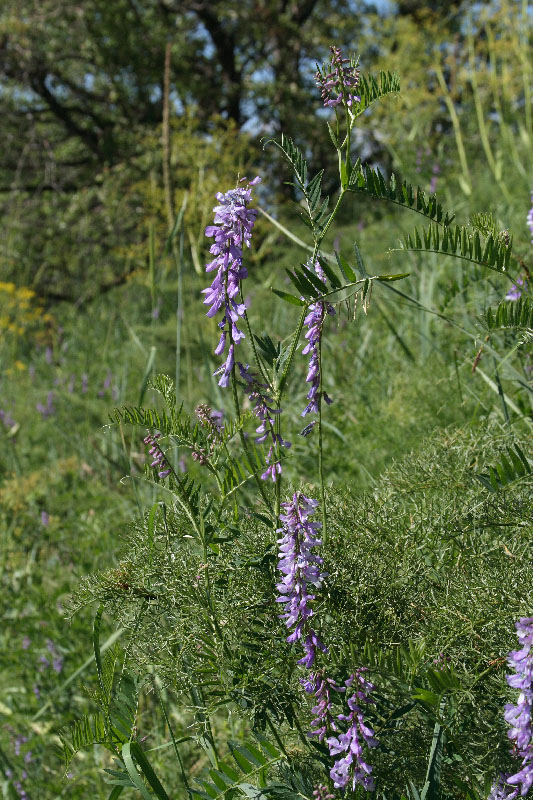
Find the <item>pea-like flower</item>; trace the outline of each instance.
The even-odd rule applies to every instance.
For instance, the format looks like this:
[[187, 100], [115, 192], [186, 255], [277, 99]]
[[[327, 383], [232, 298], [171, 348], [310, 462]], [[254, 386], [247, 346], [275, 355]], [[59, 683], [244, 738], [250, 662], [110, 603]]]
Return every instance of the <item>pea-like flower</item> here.
[[360, 102], [360, 97], [354, 93], [359, 84], [360, 76], [357, 60], [344, 58], [340, 47], [330, 46], [331, 55], [329, 63], [318, 69], [315, 75], [316, 84], [321, 90], [324, 107], [335, 107], [342, 103], [344, 98], [349, 107]]
[[[307, 378], [306, 382], [311, 384], [307, 397], [310, 401], [302, 413], [302, 417], [312, 413], [318, 413], [321, 394], [327, 404], [331, 404], [332, 401], [325, 392], [320, 392], [321, 375], [320, 350], [324, 320], [327, 314], [336, 314], [333, 306], [327, 302], [317, 301], [309, 306], [309, 312], [305, 318], [304, 323], [308, 330], [305, 335], [307, 343], [302, 351], [303, 355], [310, 355]], [[317, 275], [324, 283], [327, 279], [319, 263], [315, 262], [314, 267]], [[308, 268], [312, 267], [312, 263], [307, 263]]]
[[323, 672], [311, 673], [308, 678], [299, 680], [307, 694], [313, 694], [316, 700], [316, 705], [310, 710], [314, 717], [311, 723], [311, 729], [307, 736], [312, 737], [316, 736], [319, 742], [322, 742], [327, 733], [332, 731], [337, 733], [338, 729], [335, 721], [335, 717], [332, 712], [332, 691], [343, 693], [347, 690], [345, 687], [338, 686], [334, 680], [328, 677]]
[[204, 304], [211, 306], [206, 316], [213, 317], [221, 311], [223, 316], [219, 326], [221, 333], [218, 344], [214, 351], [217, 356], [225, 352], [228, 336], [230, 340], [229, 350], [219, 383], [223, 387], [227, 387], [234, 364], [234, 346], [244, 337], [244, 333], [238, 328], [237, 323], [245, 314], [245, 304], [239, 301], [240, 283], [247, 275], [247, 270], [243, 263], [243, 245], [250, 246], [251, 234], [257, 215], [257, 210], [247, 208], [252, 196], [252, 187], [258, 184], [261, 179], [257, 177], [248, 183], [246, 188], [240, 187], [216, 195], [219, 205], [214, 207], [214, 225], [208, 226], [205, 231], [206, 238], [215, 237], [209, 251], [216, 257], [206, 265], [206, 272], [216, 271], [216, 275], [210, 287], [201, 291], [205, 295]]
[[286, 628], [293, 629], [287, 638], [287, 643], [301, 642], [305, 655], [297, 662], [310, 670], [315, 662], [317, 651], [329, 652], [308, 622], [313, 613], [310, 603], [315, 599], [315, 595], [309, 592], [309, 586], [320, 588], [327, 574], [319, 571], [324, 559], [311, 551], [322, 543], [317, 534], [322, 524], [309, 519], [316, 512], [318, 502], [305, 496], [300, 492], [295, 492], [292, 501], [281, 504], [285, 512], [279, 516], [283, 526], [280, 530], [284, 535], [278, 540], [279, 548], [279, 556], [278, 569], [284, 576], [276, 587], [280, 594], [276, 601], [285, 605], [284, 613], [279, 616], [285, 620]]
[[335, 737], [330, 737], [326, 740], [331, 756], [347, 753], [336, 761], [330, 771], [330, 776], [334, 783], [334, 787], [343, 789], [350, 784], [353, 791], [358, 784], [368, 791], [373, 791], [375, 787], [371, 774], [372, 768], [363, 758], [363, 744], [370, 748], [379, 746], [373, 730], [365, 721], [361, 703], [373, 703], [369, 696], [375, 687], [364, 676], [365, 668], [359, 668], [345, 683], [346, 690], [351, 690], [346, 702], [350, 710], [348, 715], [341, 714], [337, 716], [338, 721], [347, 723], [347, 730]]
[[147, 435], [144, 439], [144, 443], [151, 446], [150, 447], [149, 453], [154, 459], [150, 466], [158, 468], [158, 475], [161, 479], [167, 477], [171, 471], [170, 467], [157, 441], [161, 437], [161, 433], [158, 432], [152, 435], [149, 431]]
[[506, 704], [504, 718], [511, 726], [507, 736], [516, 744], [514, 750], [522, 760], [521, 769], [516, 773], [506, 778], [506, 783], [512, 786], [521, 786], [521, 795], [525, 796], [533, 784], [533, 737], [532, 724], [533, 702], [533, 656], [531, 652], [533, 641], [533, 617], [523, 617], [515, 624], [521, 649], [511, 652], [508, 657], [508, 664], [514, 670], [514, 674], [507, 675], [507, 682], [510, 687], [520, 690], [517, 704]]
[[250, 366], [237, 362], [240, 375], [245, 383], [245, 391], [252, 405], [253, 414], [260, 420], [260, 424], [256, 429], [256, 442], [261, 444], [271, 439], [271, 445], [266, 460], [268, 465], [267, 470], [260, 476], [264, 480], [270, 478], [275, 482], [282, 471], [281, 463], [274, 449], [278, 447], [291, 448], [291, 442], [284, 440], [280, 434], [276, 433], [274, 416], [282, 413], [282, 409], [273, 408], [273, 400], [269, 393], [268, 385], [259, 382], [258, 377], [250, 371]]

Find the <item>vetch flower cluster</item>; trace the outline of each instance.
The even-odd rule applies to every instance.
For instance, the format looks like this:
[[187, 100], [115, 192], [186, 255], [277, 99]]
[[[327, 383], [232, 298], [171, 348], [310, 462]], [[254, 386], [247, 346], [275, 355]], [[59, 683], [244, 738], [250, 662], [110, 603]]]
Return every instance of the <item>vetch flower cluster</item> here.
[[316, 84], [321, 90], [324, 107], [337, 107], [345, 99], [348, 106], [360, 102], [360, 97], [352, 92], [359, 86], [360, 75], [357, 61], [353, 59], [343, 58], [340, 47], [330, 46], [331, 55], [329, 64], [321, 69], [318, 67], [315, 77]]
[[224, 424], [222, 421], [223, 412], [214, 410], [206, 404], [200, 404], [195, 409], [196, 415], [201, 425], [208, 430], [208, 436], [219, 440], [224, 429]]
[[351, 689], [351, 695], [346, 699], [350, 711], [349, 715], [339, 714], [337, 719], [348, 724], [347, 730], [336, 737], [330, 737], [326, 740], [331, 756], [347, 753], [336, 761], [330, 771], [330, 776], [334, 783], [334, 787], [343, 789], [350, 784], [353, 791], [357, 785], [361, 785], [366, 791], [374, 791], [374, 783], [371, 775], [372, 767], [363, 759], [363, 742], [370, 748], [378, 746], [378, 742], [371, 727], [365, 722], [361, 703], [373, 703], [368, 695], [375, 689], [374, 685], [364, 678], [365, 667], [355, 672], [345, 683], [346, 689]]
[[[302, 417], [312, 413], [318, 413], [321, 393], [326, 404], [331, 404], [332, 400], [328, 396], [326, 392], [320, 392], [321, 375], [320, 370], [320, 350], [324, 320], [327, 314], [336, 314], [333, 306], [326, 302], [317, 301], [309, 306], [309, 312], [305, 318], [304, 323], [308, 329], [305, 335], [307, 343], [302, 351], [303, 355], [310, 354], [309, 366], [306, 381], [311, 384], [307, 397], [310, 401], [302, 413]], [[314, 267], [318, 277], [325, 282], [326, 278], [319, 263], [315, 262]], [[308, 269], [312, 266], [309, 262]]]
[[486, 800], [514, 800], [518, 795], [518, 789], [510, 787], [506, 783], [508, 776], [507, 774], [501, 774], [498, 780], [494, 783]]
[[323, 784], [317, 784], [313, 791], [313, 797], [317, 800], [334, 800], [334, 796], [329, 790], [327, 786]]
[[277, 447], [291, 448], [291, 442], [284, 440], [280, 434], [275, 432], [275, 421], [273, 417], [282, 413], [282, 409], [272, 408], [273, 400], [268, 393], [268, 386], [260, 382], [255, 374], [250, 372], [250, 366], [237, 362], [240, 375], [245, 383], [245, 391], [252, 405], [252, 413], [262, 422], [256, 429], [257, 435], [256, 443], [265, 443], [270, 437], [271, 445], [266, 460], [269, 465], [267, 469], [260, 477], [264, 480], [270, 478], [275, 482], [282, 471], [281, 463], [274, 452]]
[[214, 207], [214, 225], [208, 226], [205, 231], [206, 238], [215, 237], [209, 251], [216, 257], [206, 265], [206, 272], [216, 271], [216, 275], [210, 287], [201, 291], [205, 295], [204, 304], [211, 306], [206, 316], [213, 317], [223, 310], [223, 317], [219, 325], [221, 332], [219, 342], [214, 352], [218, 355], [224, 354], [229, 333], [230, 344], [226, 361], [221, 369], [222, 375], [218, 384], [223, 387], [227, 387], [234, 364], [234, 345], [245, 337], [236, 322], [245, 315], [245, 304], [239, 301], [240, 282], [247, 277], [247, 270], [242, 261], [243, 245], [250, 246], [251, 234], [257, 215], [257, 210], [247, 208], [252, 196], [252, 188], [262, 180], [257, 176], [244, 187], [239, 187], [230, 190], [224, 194], [219, 192], [216, 196], [220, 204]]
[[161, 433], [149, 434], [144, 439], [144, 443], [151, 446], [149, 452], [149, 453], [154, 459], [150, 466], [158, 468], [158, 476], [161, 478], [165, 478], [170, 474], [171, 470], [162, 451], [157, 442], [158, 439], [161, 438]]
[[222, 421], [222, 411], [213, 411], [209, 405], [201, 404], [195, 408], [195, 412], [201, 426], [207, 429], [207, 438], [209, 449], [207, 453], [205, 448], [198, 447], [191, 453], [192, 459], [203, 466], [207, 465], [216, 445], [221, 442], [224, 425]]
[[317, 535], [322, 523], [310, 521], [310, 517], [316, 513], [318, 502], [306, 497], [300, 492], [295, 492], [292, 501], [281, 504], [285, 512], [279, 516], [283, 526], [280, 530], [284, 535], [278, 540], [280, 560], [277, 565], [284, 578], [275, 586], [280, 593], [276, 601], [285, 605], [284, 613], [280, 615], [288, 629], [293, 629], [287, 638], [288, 643], [301, 642], [305, 655], [297, 662], [310, 670], [315, 663], [317, 650], [327, 653], [327, 649], [308, 622], [313, 613], [310, 603], [315, 599], [315, 595], [308, 592], [309, 584], [318, 590], [327, 574], [319, 571], [324, 559], [311, 551], [322, 544]]
[[531, 207], [529, 211], [526, 219], [526, 223], [529, 229], [531, 236], [531, 242], [533, 245], [533, 190], [531, 193]]
[[317, 736], [319, 742], [322, 742], [328, 731], [338, 731], [332, 711], [331, 692], [345, 693], [346, 688], [338, 686], [334, 680], [328, 677], [322, 672], [311, 673], [307, 679], [300, 679], [300, 682], [308, 694], [313, 694], [317, 702], [311, 710], [314, 717], [311, 723], [311, 729], [307, 736], [311, 737]]
[[531, 649], [533, 642], [533, 617], [523, 617], [515, 624], [521, 649], [510, 653], [508, 659], [509, 666], [514, 670], [514, 674], [507, 675], [507, 682], [510, 687], [521, 690], [516, 704], [506, 704], [504, 718], [511, 726], [507, 736], [515, 743], [516, 752], [522, 760], [522, 769], [515, 774], [507, 777], [506, 782], [512, 786], [521, 786], [521, 795], [525, 796], [533, 784], [533, 738], [532, 723], [533, 701], [533, 656]]

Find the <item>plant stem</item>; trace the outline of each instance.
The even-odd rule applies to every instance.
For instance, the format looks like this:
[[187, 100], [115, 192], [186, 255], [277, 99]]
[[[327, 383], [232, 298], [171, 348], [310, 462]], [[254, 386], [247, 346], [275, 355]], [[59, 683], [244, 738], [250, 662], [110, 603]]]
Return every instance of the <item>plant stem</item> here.
[[[271, 383], [267, 374], [264, 369], [262, 362], [260, 360], [251, 328], [246, 310], [244, 311], [244, 317], [250, 341], [256, 364], [262, 378], [268, 386], [271, 389]], [[242, 284], [241, 286], [241, 301], [244, 306], [244, 300], [242, 290]]]
[[[250, 467], [253, 471], [254, 479], [265, 505], [272, 515], [274, 513], [270, 502], [267, 496], [263, 485], [254, 467], [254, 463], [252, 460], [244, 432], [241, 426], [239, 429], [239, 434], [242, 446], [248, 459]], [[240, 419], [240, 408], [237, 391], [237, 387], [235, 373], [235, 363], [232, 369], [232, 386], [235, 411], [237, 419]], [[231, 343], [233, 343], [230, 330]]]

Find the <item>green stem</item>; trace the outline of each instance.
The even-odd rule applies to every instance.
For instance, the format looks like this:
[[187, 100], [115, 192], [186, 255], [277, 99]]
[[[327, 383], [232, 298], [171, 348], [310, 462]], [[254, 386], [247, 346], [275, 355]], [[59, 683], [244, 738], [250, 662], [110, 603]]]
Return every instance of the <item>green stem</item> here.
[[[251, 457], [250, 453], [244, 432], [241, 425], [239, 429], [239, 434], [242, 446], [248, 459], [250, 467], [253, 471], [254, 479], [265, 505], [272, 515], [274, 513], [270, 501], [267, 496], [263, 485], [254, 467], [254, 463]], [[233, 365], [232, 372], [232, 386], [234, 403], [236, 416], [239, 421], [240, 418], [240, 408], [237, 390], [237, 386], [235, 374], [235, 365]], [[233, 343], [230, 330], [231, 343]]]
[[316, 242], [312, 258], [313, 262], [314, 263], [318, 250], [328, 231], [334, 219], [339, 208], [343, 198], [347, 190], [341, 189], [338, 199], [334, 208], [328, 220]]
[[155, 693], [157, 694], [170, 735], [173, 745], [173, 747], [177, 757], [183, 781], [189, 798], [192, 798], [192, 794], [191, 790], [184, 767], [180, 752], [177, 744], [171, 724], [169, 719], [160, 693], [155, 680], [155, 675], [152, 675], [152, 681]]
[[[259, 357], [254, 339], [246, 310], [245, 310], [244, 314], [244, 318], [246, 325], [252, 349], [255, 361], [258, 369], [264, 382], [271, 388], [271, 383], [267, 374]], [[244, 300], [242, 290], [242, 284], [241, 286], [241, 301], [244, 306]]]

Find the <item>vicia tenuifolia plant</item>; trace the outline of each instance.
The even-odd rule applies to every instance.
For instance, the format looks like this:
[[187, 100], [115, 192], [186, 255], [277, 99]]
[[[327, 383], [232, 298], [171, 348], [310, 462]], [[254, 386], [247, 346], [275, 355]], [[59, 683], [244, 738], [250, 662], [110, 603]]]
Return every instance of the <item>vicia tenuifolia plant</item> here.
[[[453, 692], [465, 691], [470, 698], [477, 682], [463, 686], [445, 652], [424, 662], [424, 647], [416, 642], [390, 657], [375, 647], [371, 630], [365, 646], [355, 650], [350, 639], [364, 640], [342, 608], [348, 586], [338, 586], [339, 556], [347, 546], [338, 531], [339, 500], [324, 475], [325, 415], [331, 399], [325, 389], [328, 366], [324, 345], [330, 326], [345, 310], [353, 317], [358, 303], [367, 312], [375, 285], [389, 292], [407, 273], [369, 274], [357, 243], [353, 263], [340, 251], [329, 252], [324, 243], [348, 195], [389, 202], [415, 214], [424, 224], [405, 236], [399, 251], [442, 254], [500, 277], [502, 297], [506, 280], [515, 284], [510, 233], [498, 230], [491, 214], [478, 215], [468, 226], [459, 226], [434, 195], [361, 162], [353, 152], [352, 133], [373, 103], [400, 90], [398, 76], [383, 71], [378, 78], [361, 74], [358, 62], [333, 47], [329, 61], [317, 70], [316, 81], [331, 117], [326, 121], [338, 164], [338, 187], [332, 202], [322, 192], [323, 169], [310, 178], [302, 150], [286, 135], [272, 142], [292, 171], [292, 184], [309, 236], [305, 256], [271, 288], [295, 315], [293, 332], [279, 343], [275, 332], [255, 334], [243, 291], [243, 281], [253, 281], [246, 255], [253, 242], [259, 176], [217, 193], [213, 224], [205, 228], [212, 258], [206, 266], [212, 284], [203, 291], [208, 318], [216, 320], [219, 331], [213, 343], [216, 383], [228, 398], [223, 415], [205, 402], [191, 418], [176, 406], [174, 384], [164, 375], [154, 380], [152, 388], [162, 396], [165, 409], [133, 407], [115, 411], [116, 421], [148, 428], [145, 440], [151, 460], [145, 476], [162, 494], [137, 530], [135, 553], [86, 596], [101, 599], [95, 631], [95, 648], [103, 607], [126, 610], [137, 603], [131, 645], [155, 664], [160, 650], [166, 652], [163, 679], [176, 690], [191, 732], [180, 740], [202, 747], [211, 769], [194, 780], [163, 705], [181, 775], [183, 796], [214, 800], [239, 796], [293, 800], [355, 796], [376, 790], [384, 798], [484, 797], [468, 761], [480, 753], [452, 733], [461, 710]], [[67, 763], [77, 749], [93, 740], [104, 744], [116, 757], [115, 784], [169, 797], [137, 740], [135, 693], [128, 683], [120, 706], [113, 679], [116, 653], [102, 663], [97, 649], [101, 712], [90, 725], [62, 734]], [[524, 693], [517, 706], [506, 710], [522, 765], [519, 772], [504, 771], [491, 792], [530, 789], [529, 683], [531, 667], [524, 651], [512, 656], [518, 677], [508, 681]], [[479, 476], [483, 492], [531, 475], [529, 461], [516, 446], [503, 469]], [[300, 473], [289, 444], [305, 417], [303, 447], [317, 447], [315, 473]], [[492, 336], [502, 318], [523, 322], [531, 310], [522, 297], [520, 309], [506, 300], [484, 321]], [[225, 719], [241, 713], [248, 727], [246, 743], [230, 743], [231, 758], [223, 756]], [[408, 753], [396, 785], [382, 773], [388, 760], [395, 764], [397, 750]], [[424, 778], [418, 788], [406, 771], [413, 752], [424, 764]], [[189, 455], [190, 474], [178, 474], [176, 449]], [[294, 415], [287, 393], [308, 395]], [[529, 631], [530, 620], [521, 620], [520, 632]], [[405, 719], [414, 719], [413, 727], [402, 728]], [[137, 631], [146, 626], [146, 641]], [[121, 713], [121, 726], [112, 721]]]

